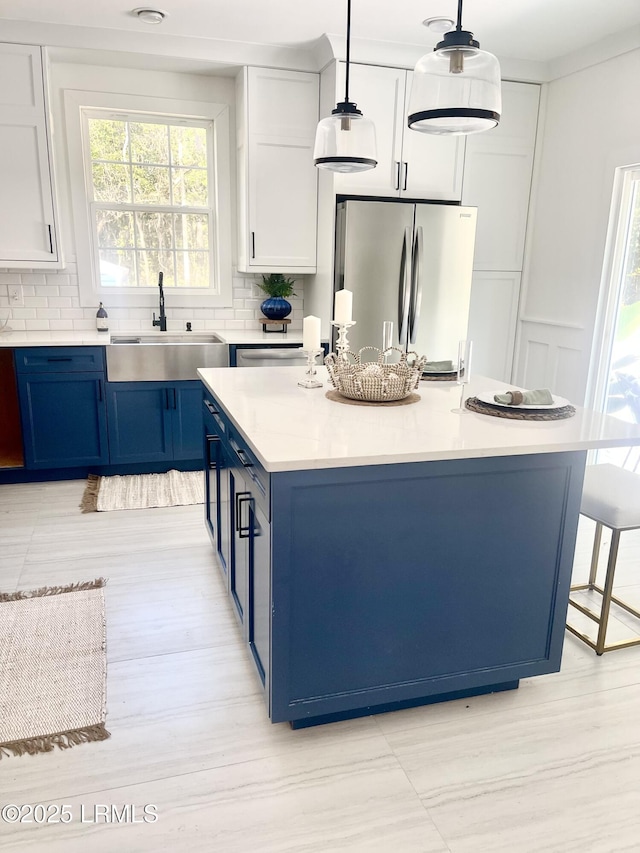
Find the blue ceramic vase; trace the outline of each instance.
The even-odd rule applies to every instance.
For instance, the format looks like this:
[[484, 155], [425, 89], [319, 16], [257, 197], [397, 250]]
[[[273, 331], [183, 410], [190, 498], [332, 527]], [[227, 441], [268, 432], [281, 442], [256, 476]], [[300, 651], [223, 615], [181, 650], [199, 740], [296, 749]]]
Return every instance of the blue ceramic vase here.
[[265, 317], [272, 320], [281, 320], [287, 317], [292, 312], [292, 306], [284, 297], [269, 297], [261, 303], [260, 308]]

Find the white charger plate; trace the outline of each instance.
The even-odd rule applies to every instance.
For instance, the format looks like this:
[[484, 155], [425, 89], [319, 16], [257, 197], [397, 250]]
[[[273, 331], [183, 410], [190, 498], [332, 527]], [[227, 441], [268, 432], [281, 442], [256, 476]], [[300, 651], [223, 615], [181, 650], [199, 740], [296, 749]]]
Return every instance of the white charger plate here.
[[501, 403], [494, 400], [494, 393], [505, 393], [505, 391], [499, 391], [497, 392], [485, 392], [477, 394], [477, 399], [484, 403], [500, 408], [508, 409], [531, 410], [547, 411], [561, 408], [571, 404], [569, 400], [552, 394], [553, 402], [550, 404], [521, 404], [517, 405]]

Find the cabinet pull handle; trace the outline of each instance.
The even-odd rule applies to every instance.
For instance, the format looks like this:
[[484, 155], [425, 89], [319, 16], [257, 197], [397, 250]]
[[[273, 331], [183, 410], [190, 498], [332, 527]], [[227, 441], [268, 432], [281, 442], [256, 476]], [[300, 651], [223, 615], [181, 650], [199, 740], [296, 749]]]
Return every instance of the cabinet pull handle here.
[[255, 232], [251, 230], [251, 256], [254, 260], [255, 258]]
[[234, 448], [235, 451], [240, 461], [243, 466], [248, 468], [253, 466], [253, 464], [247, 456], [245, 451], [240, 448]]
[[243, 525], [241, 519], [242, 505], [248, 501], [252, 501], [251, 492], [246, 491], [236, 493], [235, 500], [236, 508], [235, 529], [238, 534], [239, 538], [248, 538], [250, 534], [250, 525]]
[[103, 401], [103, 394], [102, 381], [100, 378], [98, 381], [98, 401], [101, 402]]
[[404, 163], [404, 174], [403, 191], [407, 191], [408, 171], [408, 163], [406, 160]]
[[217, 455], [217, 443], [221, 441], [218, 436], [206, 434], [206, 451], [207, 449], [206, 457], [207, 465], [210, 470], [214, 470], [218, 468], [217, 459], [213, 461], [212, 449], [216, 444], [216, 457]]
[[177, 408], [177, 393], [175, 388], [173, 388], [172, 391], [173, 405], [173, 409], [176, 410]]
[[52, 254], [54, 253], [53, 246], [52, 227], [49, 223], [47, 226], [48, 230], [49, 245], [50, 249], [50, 253]]
[[400, 175], [401, 165], [400, 161], [394, 161], [396, 170], [395, 175], [395, 182], [394, 189], [399, 191], [400, 185]]
[[72, 357], [47, 357], [47, 362], [70, 362], [73, 360]]
[[210, 413], [214, 415], [218, 415], [219, 411], [215, 409], [215, 408], [208, 400], [204, 400], [204, 404]]

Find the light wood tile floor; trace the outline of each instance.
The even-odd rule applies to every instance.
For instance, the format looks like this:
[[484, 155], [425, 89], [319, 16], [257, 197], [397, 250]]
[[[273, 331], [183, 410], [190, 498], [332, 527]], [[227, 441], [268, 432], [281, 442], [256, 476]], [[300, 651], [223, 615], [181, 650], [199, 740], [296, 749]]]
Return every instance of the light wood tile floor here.
[[[9, 803], [69, 804], [72, 820], [67, 824], [11, 824], [0, 820], [0, 850], [57, 853], [138, 853], [215, 851], [219, 853], [294, 853], [451, 851], [455, 853], [571, 853], [615, 853], [640, 850], [640, 646], [599, 657], [567, 633], [561, 673], [522, 681], [519, 690], [292, 732], [286, 724], [270, 725], [250, 660], [242, 648], [198, 507], [79, 514], [82, 481], [49, 484], [0, 486], [0, 588], [4, 591], [106, 576], [108, 651], [108, 741], [34, 757], [0, 760], [0, 807]], [[624, 596], [640, 604], [640, 533], [623, 534], [617, 579]], [[141, 822], [143, 805], [156, 805], [156, 822], [106, 823], [100, 815], [130, 804]], [[582, 521], [576, 553], [575, 578], [587, 577], [593, 525]], [[621, 617], [615, 630], [629, 631]]]

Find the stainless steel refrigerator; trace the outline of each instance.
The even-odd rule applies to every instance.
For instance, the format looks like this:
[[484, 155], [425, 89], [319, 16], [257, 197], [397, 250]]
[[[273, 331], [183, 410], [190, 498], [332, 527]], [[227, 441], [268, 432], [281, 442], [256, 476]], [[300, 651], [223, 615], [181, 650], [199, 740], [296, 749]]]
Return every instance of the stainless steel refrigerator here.
[[345, 200], [338, 204], [336, 223], [336, 258], [334, 290], [345, 288], [353, 292], [353, 319], [357, 322], [348, 332], [349, 346], [354, 353], [364, 346], [382, 347], [383, 321], [393, 321], [393, 344], [427, 357], [429, 361], [457, 360], [458, 341], [467, 335], [476, 224], [476, 208], [449, 204], [394, 201]]

